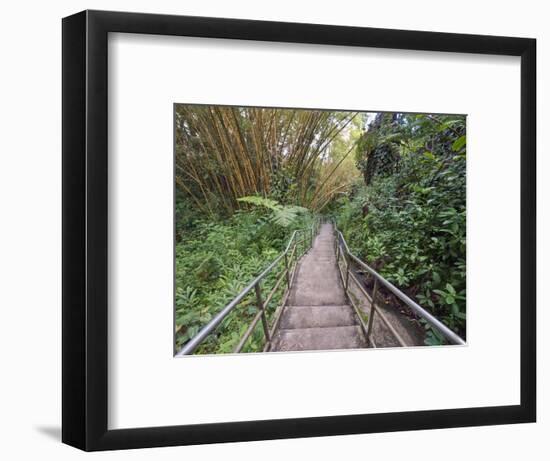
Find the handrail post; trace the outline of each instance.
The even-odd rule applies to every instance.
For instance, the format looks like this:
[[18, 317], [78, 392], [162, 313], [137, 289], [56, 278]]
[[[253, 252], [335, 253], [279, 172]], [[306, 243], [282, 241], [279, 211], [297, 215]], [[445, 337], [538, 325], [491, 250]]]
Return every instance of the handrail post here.
[[367, 331], [367, 341], [371, 342], [370, 337], [372, 333], [373, 323], [374, 319], [374, 315], [376, 311], [376, 298], [378, 290], [378, 278], [375, 277], [375, 279], [372, 296], [371, 301], [371, 307], [368, 320]]
[[286, 277], [288, 289], [290, 289], [290, 277], [288, 260], [288, 256], [286, 252], [285, 251], [284, 257], [285, 265]]
[[344, 257], [344, 261], [346, 265], [346, 275], [344, 287], [346, 292], [348, 291], [349, 282], [350, 268], [350, 263], [348, 258]]
[[271, 342], [271, 341], [268, 323], [265, 313], [265, 307], [262, 300], [260, 282], [259, 280], [255, 285], [255, 289], [256, 297], [257, 308], [262, 312], [261, 316], [262, 320], [262, 323], [267, 344]]

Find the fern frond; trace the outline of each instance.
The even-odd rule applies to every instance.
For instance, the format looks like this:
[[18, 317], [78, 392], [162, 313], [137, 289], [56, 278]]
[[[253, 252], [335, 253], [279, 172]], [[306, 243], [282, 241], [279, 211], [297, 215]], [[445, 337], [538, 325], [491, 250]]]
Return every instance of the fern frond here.
[[288, 227], [295, 223], [301, 213], [308, 212], [307, 208], [302, 207], [298, 206], [284, 206], [279, 210], [274, 212], [271, 219], [274, 223], [283, 227]]
[[237, 199], [237, 201], [252, 204], [256, 206], [262, 206], [271, 210], [276, 211], [280, 210], [283, 207], [275, 200], [266, 198], [259, 196], [244, 196], [246, 197], [241, 197]]

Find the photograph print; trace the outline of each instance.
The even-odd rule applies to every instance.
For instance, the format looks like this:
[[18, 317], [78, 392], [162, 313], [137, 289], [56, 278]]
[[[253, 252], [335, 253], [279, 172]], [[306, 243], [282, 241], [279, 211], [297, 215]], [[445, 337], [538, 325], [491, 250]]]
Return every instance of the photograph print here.
[[174, 104], [175, 257], [174, 348], [176, 356], [209, 354], [316, 351], [449, 345], [466, 345], [466, 115], [181, 104]]

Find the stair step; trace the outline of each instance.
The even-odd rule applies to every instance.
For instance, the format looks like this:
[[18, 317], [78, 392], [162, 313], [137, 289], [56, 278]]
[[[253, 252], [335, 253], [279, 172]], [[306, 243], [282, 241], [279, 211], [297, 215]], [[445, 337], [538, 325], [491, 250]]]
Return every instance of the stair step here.
[[313, 328], [280, 329], [274, 337], [271, 350], [274, 351], [297, 351], [320, 350], [343, 349], [358, 349], [367, 347], [362, 330], [359, 326], [334, 326], [336, 327]]
[[280, 321], [280, 328], [285, 329], [290, 329], [345, 326], [352, 326], [358, 324], [356, 315], [351, 306], [347, 305], [322, 305], [318, 306], [286, 306]]

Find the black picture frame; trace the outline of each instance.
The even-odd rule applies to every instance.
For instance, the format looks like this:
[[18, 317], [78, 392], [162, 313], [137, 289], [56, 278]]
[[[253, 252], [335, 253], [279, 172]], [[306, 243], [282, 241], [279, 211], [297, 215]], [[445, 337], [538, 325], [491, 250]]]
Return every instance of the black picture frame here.
[[[63, 19], [62, 70], [62, 146], [63, 287], [62, 292], [62, 442], [88, 451], [350, 434], [534, 422], [536, 418], [536, 109], [536, 43], [534, 39], [275, 22], [99, 11], [84, 11]], [[303, 418], [109, 430], [107, 425], [108, 405], [108, 251], [107, 122], [108, 118], [107, 91], [107, 48], [109, 32], [217, 38], [277, 42], [299, 43], [516, 56], [521, 56], [521, 342], [521, 405]]]

